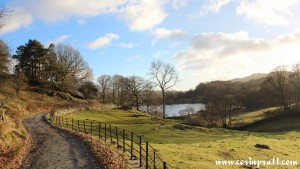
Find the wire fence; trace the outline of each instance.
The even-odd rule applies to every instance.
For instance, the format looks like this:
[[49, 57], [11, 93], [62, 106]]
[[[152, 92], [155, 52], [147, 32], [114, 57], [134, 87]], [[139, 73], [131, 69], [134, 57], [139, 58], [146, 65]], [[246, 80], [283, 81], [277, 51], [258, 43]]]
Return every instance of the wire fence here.
[[54, 116], [50, 119], [52, 123], [60, 127], [79, 132], [92, 135], [91, 139], [101, 139], [106, 141], [110, 141], [111, 143], [115, 144], [117, 148], [123, 151], [123, 153], [128, 152], [132, 160], [139, 160], [139, 166], [148, 169], [168, 169], [166, 162], [160, 157], [155, 149], [150, 145], [148, 141], [141, 136], [134, 133], [130, 131], [113, 126], [106, 123], [102, 123], [97, 121], [89, 120], [77, 120], [68, 118], [64, 118], [60, 116]]

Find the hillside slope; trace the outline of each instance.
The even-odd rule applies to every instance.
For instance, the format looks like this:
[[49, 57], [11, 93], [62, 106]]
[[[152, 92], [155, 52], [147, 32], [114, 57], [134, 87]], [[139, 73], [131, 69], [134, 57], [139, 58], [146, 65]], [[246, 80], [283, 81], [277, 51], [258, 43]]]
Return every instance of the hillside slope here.
[[256, 73], [242, 78], [235, 78], [231, 80], [228, 81], [235, 82], [240, 82], [244, 83], [249, 81], [251, 80], [255, 80], [263, 78], [267, 76], [267, 74], [263, 73]]
[[300, 113], [298, 112], [286, 112], [288, 113], [283, 113], [276, 116], [265, 119], [260, 120], [242, 127], [236, 128], [239, 130], [255, 132], [270, 132], [287, 131], [291, 130], [298, 131], [300, 130]]
[[22, 120], [29, 115], [41, 112], [50, 110], [54, 107], [63, 107], [86, 102], [72, 97], [72, 96], [66, 93], [64, 94], [64, 98], [56, 96], [57, 97], [51, 97], [47, 95], [32, 91], [32, 88], [27, 88], [23, 90], [17, 95], [15, 90], [11, 87], [14, 85], [12, 81], [7, 81], [5, 84], [1, 83], [0, 94], [0, 102], [4, 103], [5, 111], [4, 121], [0, 120], [0, 168], [13, 168], [19, 165], [21, 159], [22, 153], [24, 153], [26, 149], [27, 144], [30, 139], [27, 132], [23, 127]]

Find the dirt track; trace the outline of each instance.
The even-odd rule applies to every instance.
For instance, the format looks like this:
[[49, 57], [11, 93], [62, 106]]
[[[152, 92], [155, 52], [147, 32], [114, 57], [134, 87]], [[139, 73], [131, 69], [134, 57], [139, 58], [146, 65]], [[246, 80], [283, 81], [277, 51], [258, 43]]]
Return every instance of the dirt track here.
[[52, 127], [45, 121], [43, 117], [46, 113], [42, 113], [31, 117], [23, 122], [28, 131], [32, 136], [32, 147], [30, 152], [22, 164], [21, 169], [28, 169], [26, 168], [35, 169], [55, 168], [72, 169], [82, 168], [87, 169], [96, 169], [100, 167], [94, 156], [90, 152], [87, 146], [78, 138], [68, 133], [58, 129]]

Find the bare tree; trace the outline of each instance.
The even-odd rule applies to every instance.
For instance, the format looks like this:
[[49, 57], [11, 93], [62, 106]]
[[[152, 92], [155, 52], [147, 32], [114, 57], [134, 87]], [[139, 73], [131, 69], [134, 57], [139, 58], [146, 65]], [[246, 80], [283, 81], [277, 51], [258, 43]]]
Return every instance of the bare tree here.
[[293, 92], [296, 105], [296, 108], [298, 111], [299, 107], [300, 91], [300, 63], [296, 64], [293, 67], [292, 73], [290, 75], [290, 81], [293, 87]]
[[103, 104], [104, 103], [106, 102], [106, 97], [109, 91], [111, 83], [111, 77], [108, 75], [100, 75], [102, 76], [98, 77], [97, 81], [98, 81], [100, 89], [100, 93], [102, 100]]
[[206, 122], [208, 127], [219, 126], [225, 128], [230, 127], [232, 126], [232, 122], [236, 119], [239, 113], [239, 108], [236, 107], [236, 103], [234, 103], [234, 101], [232, 97], [224, 96], [226, 97], [221, 97], [210, 102], [206, 104], [206, 111], [202, 112], [201, 116], [203, 117]]
[[56, 73], [54, 78], [55, 78], [57, 82], [61, 89], [65, 91], [68, 90], [76, 90], [79, 84], [80, 84], [85, 81], [91, 80], [92, 76], [92, 71], [84, 60], [79, 51], [75, 50], [72, 46], [69, 45], [59, 44], [55, 47], [55, 51], [57, 58], [57, 64], [56, 69], [57, 67]]
[[27, 78], [26, 77], [18, 67], [16, 69], [15, 67], [13, 80], [14, 84], [13, 82], [13, 87], [15, 90], [18, 97], [20, 91], [24, 88], [26, 87]]
[[141, 101], [142, 95], [144, 94], [145, 90], [148, 86], [150, 84], [146, 80], [141, 77], [137, 76], [132, 76], [128, 78], [129, 82], [128, 86], [131, 93], [134, 98], [135, 106], [136, 104], [136, 109], [139, 110], [139, 105]]
[[5, 25], [5, 18], [7, 15], [7, 13], [11, 12], [11, 11], [4, 7], [3, 6], [0, 10], [0, 29], [4, 27]]
[[286, 66], [279, 66], [273, 70], [267, 77], [265, 81], [263, 82], [262, 86], [262, 90], [267, 91], [267, 93], [269, 93], [274, 97], [271, 99], [275, 99], [274, 98], [279, 101], [280, 104], [285, 110], [289, 108], [288, 99], [289, 99], [289, 95], [288, 81], [289, 73], [287, 70]]
[[165, 63], [161, 61], [155, 61], [151, 63], [150, 71], [150, 75], [155, 79], [156, 79], [156, 84], [161, 90], [162, 96], [163, 114], [163, 118], [165, 118], [166, 117], [165, 112], [165, 101], [166, 91], [175, 85], [178, 81], [178, 74], [173, 66], [167, 63]]
[[203, 117], [206, 122], [207, 127], [212, 127], [216, 126], [217, 116], [217, 115], [219, 111], [219, 107], [213, 102], [210, 102], [205, 105], [206, 109], [206, 111], [201, 112], [201, 116]]
[[143, 104], [147, 105], [146, 106], [146, 109], [148, 113], [151, 113], [151, 106], [158, 106], [159, 104], [160, 93], [157, 93], [159, 92], [153, 90], [153, 84], [151, 83], [149, 83], [145, 90], [145, 94], [143, 96]]
[[87, 81], [83, 83], [79, 86], [78, 91], [82, 93], [85, 99], [90, 99], [94, 98], [97, 94], [98, 93], [98, 89], [96, 85], [92, 82], [91, 81]]
[[188, 116], [192, 114], [196, 114], [194, 113], [196, 112], [194, 107], [190, 106], [187, 106], [185, 109], [186, 112]]
[[190, 106], [188, 106], [184, 109], [179, 111], [180, 116], [188, 115], [188, 116], [195, 113], [196, 112], [194, 107]]
[[130, 96], [129, 97], [129, 93], [128, 86], [129, 82], [128, 78], [124, 77], [120, 75], [114, 75], [111, 80], [111, 98], [113, 103], [119, 106], [124, 106], [126, 104], [130, 104], [127, 102], [129, 102], [128, 100]]
[[5, 76], [8, 72], [8, 68], [10, 60], [9, 61], [10, 54], [9, 49], [7, 45], [4, 41], [0, 40], [0, 78], [6, 77]]
[[230, 127], [232, 126], [232, 122], [237, 118], [239, 111], [239, 109], [234, 107], [236, 104], [233, 103], [233, 98], [231, 97], [223, 97], [215, 102], [215, 106], [219, 109], [217, 114], [221, 127], [225, 128]]

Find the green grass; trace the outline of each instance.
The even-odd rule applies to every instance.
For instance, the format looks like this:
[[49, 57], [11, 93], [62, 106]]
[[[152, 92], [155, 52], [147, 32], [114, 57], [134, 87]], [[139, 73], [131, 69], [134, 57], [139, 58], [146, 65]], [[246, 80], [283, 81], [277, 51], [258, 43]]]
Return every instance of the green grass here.
[[268, 108], [255, 111], [247, 112], [242, 114], [237, 117], [237, 118], [233, 123], [234, 127], [244, 126], [245, 125], [250, 124], [257, 121], [261, 120], [265, 118], [264, 113], [265, 112], [272, 111], [274, 111], [280, 108], [278, 107], [272, 107]]
[[[160, 118], [154, 118], [143, 113], [117, 110], [104, 110], [100, 111], [86, 111], [74, 114], [65, 115], [65, 117], [81, 120], [88, 119], [107, 123], [133, 132], [140, 135], [147, 139], [153, 147], [157, 149], [159, 153], [171, 168], [189, 169], [202, 168], [214, 169], [215, 168], [240, 168], [241, 166], [215, 166], [215, 160], [247, 160], [251, 157], [256, 160], [268, 160], [274, 157], [286, 160], [298, 160], [300, 163], [300, 144], [299, 131], [290, 131], [271, 133], [272, 132], [256, 133], [251, 132], [249, 136], [248, 131], [238, 131], [212, 128], [214, 129], [199, 127], [192, 127], [186, 130], [181, 130], [174, 127], [176, 125], [181, 125], [178, 121], [158, 119]], [[265, 144], [272, 148], [270, 150], [254, 148], [254, 144]], [[278, 168], [278, 166], [272, 166], [271, 168]], [[257, 111], [252, 114], [259, 114]], [[282, 165], [281, 168], [285, 168], [287, 167]], [[262, 167], [260, 168], [269, 168], [271, 167]]]

